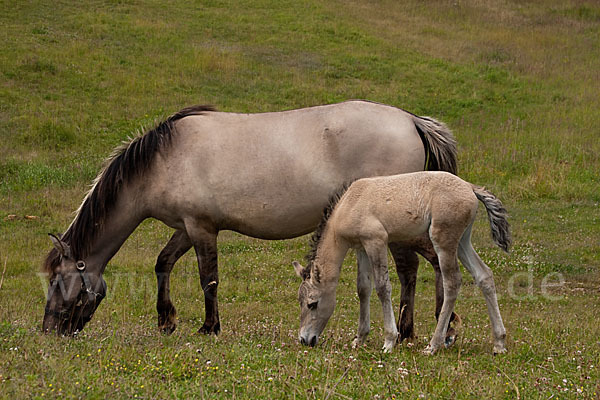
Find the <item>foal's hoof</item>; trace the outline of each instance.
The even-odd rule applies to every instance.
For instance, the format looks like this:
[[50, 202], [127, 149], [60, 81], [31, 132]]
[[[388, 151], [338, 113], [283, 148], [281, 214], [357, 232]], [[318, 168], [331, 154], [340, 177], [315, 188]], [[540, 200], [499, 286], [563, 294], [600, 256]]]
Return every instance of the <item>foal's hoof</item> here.
[[365, 341], [361, 340], [357, 337], [355, 337], [352, 342], [351, 347], [352, 345], [352, 349], [356, 349], [360, 347], [364, 342]]
[[390, 343], [385, 343], [382, 349], [383, 353], [390, 353], [392, 352], [394, 347], [395, 341]]
[[220, 332], [220, 322], [217, 322], [217, 323], [213, 325], [208, 325], [206, 322], [198, 331], [199, 333], [207, 335], [213, 334], [218, 335]]

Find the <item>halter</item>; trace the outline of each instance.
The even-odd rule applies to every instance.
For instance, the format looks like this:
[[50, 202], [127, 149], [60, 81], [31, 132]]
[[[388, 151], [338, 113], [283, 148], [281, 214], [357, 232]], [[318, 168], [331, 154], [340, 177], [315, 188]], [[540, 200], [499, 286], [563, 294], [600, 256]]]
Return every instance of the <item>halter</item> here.
[[[82, 282], [80, 290], [77, 296], [79, 300], [77, 305], [82, 305], [80, 297], [84, 294], [87, 294], [88, 298], [88, 303], [93, 301], [95, 304], [99, 304], [101, 300], [106, 296], [102, 293], [95, 292], [92, 288], [88, 275], [85, 270], [86, 269], [86, 265], [84, 261], [77, 261], [76, 268], [78, 271]], [[50, 314], [59, 319], [66, 320], [72, 317], [72, 312], [66, 311], [59, 312], [59, 311], [49, 309], [48, 304], [45, 308], [45, 313]], [[88, 322], [91, 318], [91, 314], [89, 317], [84, 317], [84, 323]], [[52, 284], [52, 286], [58, 285], [56, 279]]]

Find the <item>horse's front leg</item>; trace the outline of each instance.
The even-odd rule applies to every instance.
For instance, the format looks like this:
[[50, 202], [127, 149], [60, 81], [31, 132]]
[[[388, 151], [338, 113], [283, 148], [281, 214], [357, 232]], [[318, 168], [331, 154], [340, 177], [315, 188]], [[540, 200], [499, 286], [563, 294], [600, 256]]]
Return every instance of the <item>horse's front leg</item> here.
[[362, 249], [356, 251], [357, 261], [357, 291], [360, 303], [360, 311], [357, 335], [353, 341], [352, 347], [355, 348], [363, 344], [370, 330], [370, 298], [372, 290], [372, 281], [371, 283], [372, 269], [367, 255], [368, 254]]
[[201, 284], [205, 299], [205, 320], [203, 326], [199, 329], [199, 333], [209, 334], [213, 333], [217, 335], [220, 331], [220, 324], [218, 312], [217, 290], [218, 284], [218, 268], [217, 237], [218, 231], [212, 227], [194, 223], [186, 223], [186, 230], [196, 252], [199, 272]]
[[176, 310], [170, 299], [170, 275], [173, 268], [178, 259], [186, 253], [190, 249], [192, 245], [187, 235], [184, 231], [177, 230], [173, 235], [167, 244], [158, 256], [155, 268], [158, 288], [157, 300], [158, 326], [163, 333], [170, 334], [176, 329]]
[[375, 239], [364, 243], [365, 250], [369, 258], [372, 268], [376, 291], [382, 305], [384, 321], [384, 342], [383, 351], [387, 353], [392, 351], [397, 341], [398, 333], [391, 300], [391, 283], [389, 277], [387, 261], [387, 247], [385, 241], [380, 239]]
[[414, 313], [414, 307], [416, 283], [419, 261], [416, 253], [410, 249], [395, 243], [389, 243], [389, 247], [396, 266], [396, 270], [401, 284], [401, 297], [397, 327], [399, 332], [398, 341], [399, 343], [406, 339], [411, 340], [415, 338], [413, 317]]

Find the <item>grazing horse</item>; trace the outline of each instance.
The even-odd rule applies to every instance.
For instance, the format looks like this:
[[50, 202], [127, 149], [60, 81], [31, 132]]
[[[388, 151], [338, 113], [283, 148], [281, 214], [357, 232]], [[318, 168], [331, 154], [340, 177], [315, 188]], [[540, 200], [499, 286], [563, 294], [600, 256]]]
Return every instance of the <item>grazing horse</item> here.
[[[445, 125], [430, 118], [417, 116], [395, 107], [364, 101], [350, 101], [341, 103], [280, 112], [249, 114], [218, 112], [208, 106], [191, 107], [174, 114], [151, 130], [116, 150], [96, 179], [67, 230], [60, 238], [52, 237], [54, 247], [47, 256], [43, 267], [51, 278], [42, 329], [69, 335], [83, 328], [105, 295], [106, 287], [102, 277], [105, 266], [143, 219], [153, 217], [176, 230], [158, 257], [155, 269], [158, 286], [157, 310], [159, 329], [170, 334], [176, 328], [176, 312], [169, 295], [170, 274], [176, 261], [193, 246], [196, 252], [201, 283], [205, 299], [205, 321], [199, 332], [217, 334], [220, 330], [217, 299], [218, 276], [217, 261], [217, 235], [220, 230], [230, 230], [261, 239], [285, 239], [300, 236], [314, 230], [331, 193], [344, 182], [364, 177], [396, 174], [428, 169], [456, 172], [456, 142]], [[413, 337], [413, 303], [418, 260], [413, 250], [390, 243], [402, 285], [401, 306], [407, 309], [398, 324], [403, 337]], [[436, 297], [440, 307], [442, 294], [439, 290]]]
[[[443, 281], [443, 304], [435, 332], [425, 352], [433, 355], [444, 343], [446, 332], [461, 283], [461, 276], [456, 255], [474, 278], [485, 298], [492, 327], [495, 353], [504, 353], [506, 332], [499, 311], [492, 271], [478, 256], [471, 245], [471, 233], [478, 206], [478, 200], [483, 203], [487, 211], [494, 242], [503, 250], [508, 251], [510, 236], [506, 211], [499, 200], [486, 190], [471, 184], [447, 172], [418, 172], [402, 175], [358, 179], [348, 189], [344, 188], [333, 197], [312, 240], [312, 250], [307, 258], [309, 262], [306, 268], [294, 261], [294, 267], [302, 282], [299, 289], [299, 300], [301, 308], [300, 342], [314, 347], [334, 310], [337, 286], [343, 259], [351, 247], [364, 250], [370, 263], [359, 264], [359, 287], [363, 284], [360, 276], [373, 275], [377, 293], [383, 308], [385, 340], [383, 348], [384, 352], [390, 352], [397, 341], [398, 331], [395, 323], [391, 300], [391, 288], [387, 265], [387, 244], [392, 241], [401, 245], [422, 247], [434, 250], [438, 257]], [[369, 316], [362, 315], [364, 302], [368, 308], [368, 298], [360, 297], [361, 314], [356, 342], [361, 343], [369, 332]]]

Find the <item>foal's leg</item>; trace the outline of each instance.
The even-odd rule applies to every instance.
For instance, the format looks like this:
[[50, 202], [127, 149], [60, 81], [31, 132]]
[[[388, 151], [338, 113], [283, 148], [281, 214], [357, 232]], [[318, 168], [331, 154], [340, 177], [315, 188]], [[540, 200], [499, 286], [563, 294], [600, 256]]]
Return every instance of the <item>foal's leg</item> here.
[[155, 269], [158, 287], [157, 303], [158, 321], [158, 326], [161, 331], [167, 334], [172, 333], [176, 327], [176, 310], [171, 301], [170, 296], [170, 274], [177, 260], [189, 250], [192, 245], [185, 231], [177, 230], [157, 258]]
[[444, 344], [447, 330], [461, 284], [461, 275], [456, 257], [456, 251], [440, 249], [438, 255], [440, 262], [440, 267], [443, 280], [443, 286], [444, 298], [436, 329], [430, 343], [425, 350], [425, 354], [433, 354]]
[[452, 221], [446, 221], [438, 222], [433, 218], [429, 231], [429, 235], [433, 246], [438, 257], [443, 283], [444, 298], [443, 303], [435, 331], [430, 343], [425, 350], [425, 354], [433, 354], [443, 345], [448, 325], [451, 317], [461, 284], [461, 275], [457, 258], [457, 251], [458, 243], [464, 231], [457, 222], [462, 215], [458, 214]]
[[[422, 241], [420, 239], [417, 251], [432, 265], [435, 273], [435, 286], [436, 290], [435, 307], [435, 315], [437, 321], [439, 317], [444, 300], [443, 281], [439, 263], [438, 257], [429, 238], [425, 237]], [[458, 315], [452, 312], [448, 326], [444, 343], [445, 347], [450, 347], [455, 343], [457, 334], [456, 331], [452, 326], [452, 322], [456, 322], [460, 324], [461, 319]]]
[[376, 239], [363, 243], [366, 252], [368, 256], [372, 267], [376, 290], [382, 305], [384, 321], [384, 335], [385, 339], [383, 349], [384, 352], [391, 352], [397, 340], [398, 334], [391, 299], [391, 282], [390, 284], [387, 262], [387, 247], [385, 241]]
[[416, 253], [413, 251], [396, 243], [389, 243], [389, 247], [396, 266], [396, 270], [401, 284], [401, 296], [397, 328], [399, 332], [398, 343], [402, 342], [405, 339], [415, 339], [413, 318], [416, 283], [419, 261]]
[[488, 312], [492, 327], [494, 343], [493, 350], [494, 354], [502, 353], [506, 352], [505, 342], [506, 332], [499, 310], [494, 280], [492, 271], [480, 258], [473, 248], [470, 240], [471, 234], [471, 227], [469, 227], [463, 235], [459, 243], [458, 252], [458, 257], [462, 263], [469, 271], [482, 292], [486, 301]]
[[356, 250], [357, 262], [358, 266], [357, 271], [357, 291], [360, 302], [360, 311], [358, 329], [357, 335], [352, 344], [353, 348], [355, 348], [363, 344], [370, 330], [370, 298], [372, 290], [372, 281], [371, 283], [372, 269], [368, 257], [364, 249]]
[[205, 321], [203, 325], [199, 330], [200, 333], [209, 334], [213, 333], [218, 334], [220, 331], [220, 324], [218, 312], [217, 289], [218, 285], [217, 234], [217, 230], [211, 227], [203, 226], [198, 223], [186, 223], [186, 230], [196, 252], [201, 283], [205, 299]]

